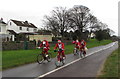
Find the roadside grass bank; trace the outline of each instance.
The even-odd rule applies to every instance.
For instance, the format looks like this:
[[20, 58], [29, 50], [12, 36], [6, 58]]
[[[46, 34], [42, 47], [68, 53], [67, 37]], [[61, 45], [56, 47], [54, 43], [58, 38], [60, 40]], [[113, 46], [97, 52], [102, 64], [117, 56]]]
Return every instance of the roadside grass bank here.
[[[120, 79], [120, 71], [117, 70], [120, 70], [120, 64], [119, 66], [120, 62], [118, 56], [119, 53], [117, 52], [120, 51], [120, 49], [118, 49], [114, 51], [107, 59], [104, 64], [103, 68], [99, 74], [98, 73], [98, 78], [96, 79], [101, 79], [102, 76], [104, 78], [113, 77], [113, 79], [117, 79], [119, 77]], [[120, 58], [120, 55], [119, 56]]]
[[[41, 54], [41, 50], [39, 49], [34, 49], [32, 50], [18, 50], [4, 51], [2, 53], [2, 62], [3, 60], [2, 65], [2, 69], [4, 70], [9, 68], [16, 67], [22, 65], [31, 63], [36, 62], [37, 56], [40, 52]], [[104, 40], [99, 43], [100, 42], [94, 39], [91, 40], [87, 42], [87, 47], [88, 49], [94, 47], [102, 45], [104, 45], [108, 44], [112, 42], [111, 40]], [[74, 48], [74, 44], [70, 44], [72, 45], [65, 45], [65, 54], [69, 54], [72, 53], [72, 52]], [[54, 53], [53, 50], [54, 47], [53, 46], [49, 48], [51, 49], [48, 51], [52, 53], [52, 58], [56, 57], [57, 53]]]
[[0, 51], [0, 71], [2, 71], [2, 51]]

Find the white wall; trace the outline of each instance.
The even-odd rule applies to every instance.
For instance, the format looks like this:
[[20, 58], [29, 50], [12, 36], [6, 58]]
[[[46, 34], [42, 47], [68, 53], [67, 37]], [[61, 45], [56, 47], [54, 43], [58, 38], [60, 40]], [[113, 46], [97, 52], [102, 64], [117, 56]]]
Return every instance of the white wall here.
[[6, 34], [6, 24], [4, 24], [0, 23], [0, 34]]
[[[19, 33], [23, 32], [34, 32], [34, 30], [35, 28], [24, 27], [22, 26], [17, 26], [17, 29], [15, 30], [19, 31]], [[22, 27], [22, 30], [20, 30], [20, 27]], [[27, 31], [27, 28], [29, 28], [29, 30]]]
[[52, 42], [52, 35], [29, 35], [29, 40], [33, 41], [35, 38], [36, 41], [41, 40], [39, 41], [47, 40], [48, 42]]
[[[28, 27], [21, 26], [17, 26], [14, 22], [11, 21], [10, 20], [8, 23], [7, 29], [8, 27], [8, 30], [13, 30], [17, 33], [28, 32], [29, 33], [30, 32], [34, 32], [34, 29], [36, 28], [29, 28], [29, 31], [27, 31], [27, 29]], [[22, 30], [20, 30], [20, 27], [22, 27]], [[11, 24], [10, 26], [10, 21], [11, 23]]]
[[[15, 26], [17, 25], [10, 20], [8, 23], [7, 28], [7, 30], [13, 30], [17, 33], [19, 33], [19, 31], [17, 27], [19, 26]], [[10, 24], [11, 21], [11, 26]]]

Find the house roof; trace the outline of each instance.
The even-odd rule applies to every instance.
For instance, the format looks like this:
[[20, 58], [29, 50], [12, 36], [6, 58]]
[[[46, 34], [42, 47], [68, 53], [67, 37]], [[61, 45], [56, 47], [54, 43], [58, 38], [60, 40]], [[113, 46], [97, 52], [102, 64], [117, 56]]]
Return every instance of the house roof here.
[[0, 23], [5, 24], [7, 24], [3, 21], [0, 21]]
[[29, 27], [33, 28], [37, 28], [34, 24], [30, 23], [27, 22], [29, 21], [25, 21], [24, 23], [24, 21], [12, 20], [10, 21], [12, 21], [18, 26]]
[[16, 32], [12, 30], [7, 30], [12, 34], [16, 34]]
[[31, 32], [27, 33], [29, 32], [22, 32], [18, 34], [20, 34], [31, 35], [35, 35], [39, 33]]

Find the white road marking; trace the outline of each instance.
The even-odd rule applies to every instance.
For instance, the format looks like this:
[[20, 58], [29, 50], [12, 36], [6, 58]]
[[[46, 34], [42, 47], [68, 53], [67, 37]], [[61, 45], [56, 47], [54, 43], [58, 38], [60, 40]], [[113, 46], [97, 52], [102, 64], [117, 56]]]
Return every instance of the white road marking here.
[[[38, 79], [50, 74], [61, 69], [70, 65], [82, 59], [83, 58], [79, 58], [69, 63], [58, 68], [48, 72], [42, 75], [41, 75], [34, 79]], [[112, 45], [105, 48], [100, 49], [91, 53], [86, 55], [85, 57], [87, 57], [93, 54], [101, 51], [109, 48], [113, 46], [116, 42], [113, 42]]]

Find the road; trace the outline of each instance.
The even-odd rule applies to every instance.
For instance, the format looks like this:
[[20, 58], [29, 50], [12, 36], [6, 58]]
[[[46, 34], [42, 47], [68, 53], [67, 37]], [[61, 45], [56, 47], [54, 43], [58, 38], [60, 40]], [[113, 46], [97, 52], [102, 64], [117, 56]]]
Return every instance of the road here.
[[[112, 52], [113, 51], [118, 48], [118, 46], [117, 42], [116, 42], [103, 46], [102, 46], [91, 48], [87, 51], [87, 57], [83, 59], [81, 59], [77, 56], [73, 56], [73, 54], [71, 54], [67, 55], [66, 64], [66, 65], [60, 68], [56, 69], [56, 67], [54, 63], [55, 63], [55, 58], [50, 62], [49, 63], [45, 62], [45, 64], [41, 64], [35, 63], [30, 64], [18, 67], [6, 70], [2, 72], [2, 76], [5, 77], [2, 79], [8, 79], [8, 77], [13, 77], [16, 79], [15, 77], [21, 77], [23, 79], [23, 78], [28, 79], [26, 78], [30, 79], [44, 77], [97, 77], [95, 76], [99, 73], [98, 72], [103, 64], [105, 60]], [[14, 78], [10, 78], [12, 79]]]

